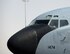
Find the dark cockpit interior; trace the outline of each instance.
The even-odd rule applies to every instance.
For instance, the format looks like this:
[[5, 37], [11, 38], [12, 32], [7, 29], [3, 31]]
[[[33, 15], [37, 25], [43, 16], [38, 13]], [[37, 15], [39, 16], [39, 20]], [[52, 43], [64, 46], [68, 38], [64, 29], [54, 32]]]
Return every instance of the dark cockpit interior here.
[[35, 24], [48, 24], [49, 20], [36, 20]]

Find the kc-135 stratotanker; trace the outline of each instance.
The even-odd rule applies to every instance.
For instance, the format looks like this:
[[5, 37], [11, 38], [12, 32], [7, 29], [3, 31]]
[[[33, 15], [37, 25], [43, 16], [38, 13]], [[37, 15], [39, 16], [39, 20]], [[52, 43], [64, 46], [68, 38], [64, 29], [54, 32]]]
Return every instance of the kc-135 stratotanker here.
[[26, 27], [19, 31], [9, 38], [8, 43], [7, 41], [7, 45], [10, 51], [14, 54], [70, 54], [70, 7], [65, 7], [67, 8], [62, 8], [50, 11], [40, 15], [33, 20], [29, 25], [29, 26]]

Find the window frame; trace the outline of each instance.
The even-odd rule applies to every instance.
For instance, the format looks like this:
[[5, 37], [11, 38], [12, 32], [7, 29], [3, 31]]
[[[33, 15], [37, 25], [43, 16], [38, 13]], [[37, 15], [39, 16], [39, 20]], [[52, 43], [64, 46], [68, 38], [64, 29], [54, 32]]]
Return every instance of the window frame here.
[[58, 24], [56, 28], [60, 27], [59, 26], [59, 19], [51, 19], [48, 24], [49, 26], [54, 27], [50, 25], [52, 21], [53, 20], [57, 20], [57, 24]]

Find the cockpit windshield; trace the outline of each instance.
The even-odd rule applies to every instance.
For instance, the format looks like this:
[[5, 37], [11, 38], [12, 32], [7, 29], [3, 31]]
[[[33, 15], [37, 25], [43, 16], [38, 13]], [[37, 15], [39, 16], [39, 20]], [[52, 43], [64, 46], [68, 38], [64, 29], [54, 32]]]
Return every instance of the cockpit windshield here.
[[48, 24], [49, 20], [36, 20], [35, 24]]
[[60, 27], [68, 25], [68, 21], [66, 20], [60, 20]]
[[51, 20], [51, 21], [49, 25], [55, 28], [58, 28], [58, 20]]

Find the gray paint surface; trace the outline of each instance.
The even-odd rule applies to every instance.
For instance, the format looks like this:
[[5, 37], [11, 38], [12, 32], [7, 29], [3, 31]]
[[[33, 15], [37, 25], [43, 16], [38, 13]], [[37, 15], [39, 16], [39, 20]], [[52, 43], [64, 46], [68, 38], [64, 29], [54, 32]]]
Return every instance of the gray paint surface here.
[[[48, 20], [55, 19], [59, 19], [57, 20], [64, 19], [68, 20], [68, 21], [70, 25], [70, 7], [64, 7], [66, 8], [62, 8], [50, 11], [42, 14], [35, 18], [30, 24], [31, 25], [33, 25], [34, 24], [36, 20], [47, 20], [50, 19]], [[50, 17], [45, 17], [49, 15], [52, 15], [51, 19]], [[54, 15], [58, 15], [58, 17], [54, 17]]]
[[70, 25], [68, 26], [62, 27], [54, 30], [43, 36], [38, 45], [36, 52], [36, 54], [70, 54]]

